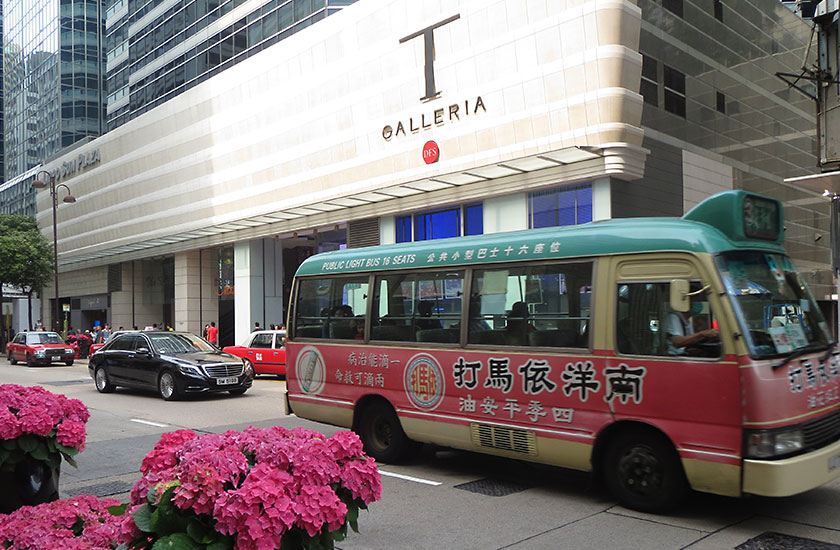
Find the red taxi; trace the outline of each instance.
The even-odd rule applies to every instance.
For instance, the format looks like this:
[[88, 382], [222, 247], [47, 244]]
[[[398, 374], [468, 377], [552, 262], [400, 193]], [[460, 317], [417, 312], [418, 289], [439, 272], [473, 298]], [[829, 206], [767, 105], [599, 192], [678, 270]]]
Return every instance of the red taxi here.
[[13, 366], [19, 361], [25, 362], [28, 366], [37, 365], [43, 365], [61, 362], [69, 366], [74, 364], [75, 352], [72, 346], [66, 344], [59, 334], [54, 332], [22, 332], [17, 334], [7, 348], [7, 358]]
[[242, 358], [246, 363], [252, 366], [256, 374], [273, 374], [284, 377], [286, 373], [286, 357], [285, 348], [286, 330], [263, 330], [252, 332], [248, 337], [243, 345], [237, 346], [225, 346], [222, 351]]

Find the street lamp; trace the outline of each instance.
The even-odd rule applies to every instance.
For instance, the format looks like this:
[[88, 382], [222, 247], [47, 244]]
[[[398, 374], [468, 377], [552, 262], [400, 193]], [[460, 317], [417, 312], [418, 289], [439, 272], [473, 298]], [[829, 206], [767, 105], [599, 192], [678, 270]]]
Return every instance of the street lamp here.
[[[72, 203], [76, 202], [76, 198], [71, 194], [69, 187], [65, 184], [56, 185], [55, 176], [44, 170], [37, 172], [33, 184], [33, 188], [40, 189], [46, 188], [49, 185], [50, 193], [52, 201], [53, 225], [54, 263], [54, 281], [55, 303], [55, 313], [53, 321], [58, 333], [58, 323], [61, 316], [60, 312], [59, 285], [57, 244], [57, 190], [63, 187], [67, 192], [62, 201], [66, 203]], [[40, 174], [45, 174], [49, 179], [49, 184], [39, 178]]]

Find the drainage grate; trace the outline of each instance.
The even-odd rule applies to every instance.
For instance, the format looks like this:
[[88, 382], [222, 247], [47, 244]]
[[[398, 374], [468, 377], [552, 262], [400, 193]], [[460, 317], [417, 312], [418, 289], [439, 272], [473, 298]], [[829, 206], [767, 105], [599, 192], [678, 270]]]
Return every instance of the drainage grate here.
[[737, 546], [735, 550], [840, 550], [840, 545], [773, 532], [766, 532]]
[[82, 486], [66, 491], [70, 496], [87, 495], [93, 495], [101, 498], [122, 493], [128, 492], [134, 487], [132, 483], [121, 481], [114, 481], [110, 482]]
[[498, 497], [505, 496], [526, 490], [530, 488], [530, 486], [514, 482], [503, 480], [487, 478], [456, 485], [455, 488], [488, 496], [493, 496]]
[[84, 384], [93, 383], [92, 379], [88, 378], [88, 379], [71, 380], [59, 381], [43, 382], [38, 385], [61, 386], [77, 385]]

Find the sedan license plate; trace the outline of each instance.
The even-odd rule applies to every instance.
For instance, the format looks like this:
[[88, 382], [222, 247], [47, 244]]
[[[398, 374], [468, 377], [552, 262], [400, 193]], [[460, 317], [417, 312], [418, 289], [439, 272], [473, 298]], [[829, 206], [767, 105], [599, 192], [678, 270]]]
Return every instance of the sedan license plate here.
[[235, 384], [239, 381], [237, 377], [227, 377], [225, 378], [218, 378], [216, 379], [217, 385], [228, 385]]

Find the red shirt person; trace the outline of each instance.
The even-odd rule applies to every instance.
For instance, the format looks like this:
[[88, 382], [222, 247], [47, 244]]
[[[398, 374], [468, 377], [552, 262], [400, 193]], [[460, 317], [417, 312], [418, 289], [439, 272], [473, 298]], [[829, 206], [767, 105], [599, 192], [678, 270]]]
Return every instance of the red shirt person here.
[[218, 328], [215, 326], [215, 322], [211, 322], [210, 326], [207, 330], [207, 341], [214, 345], [217, 345], [218, 332]]

